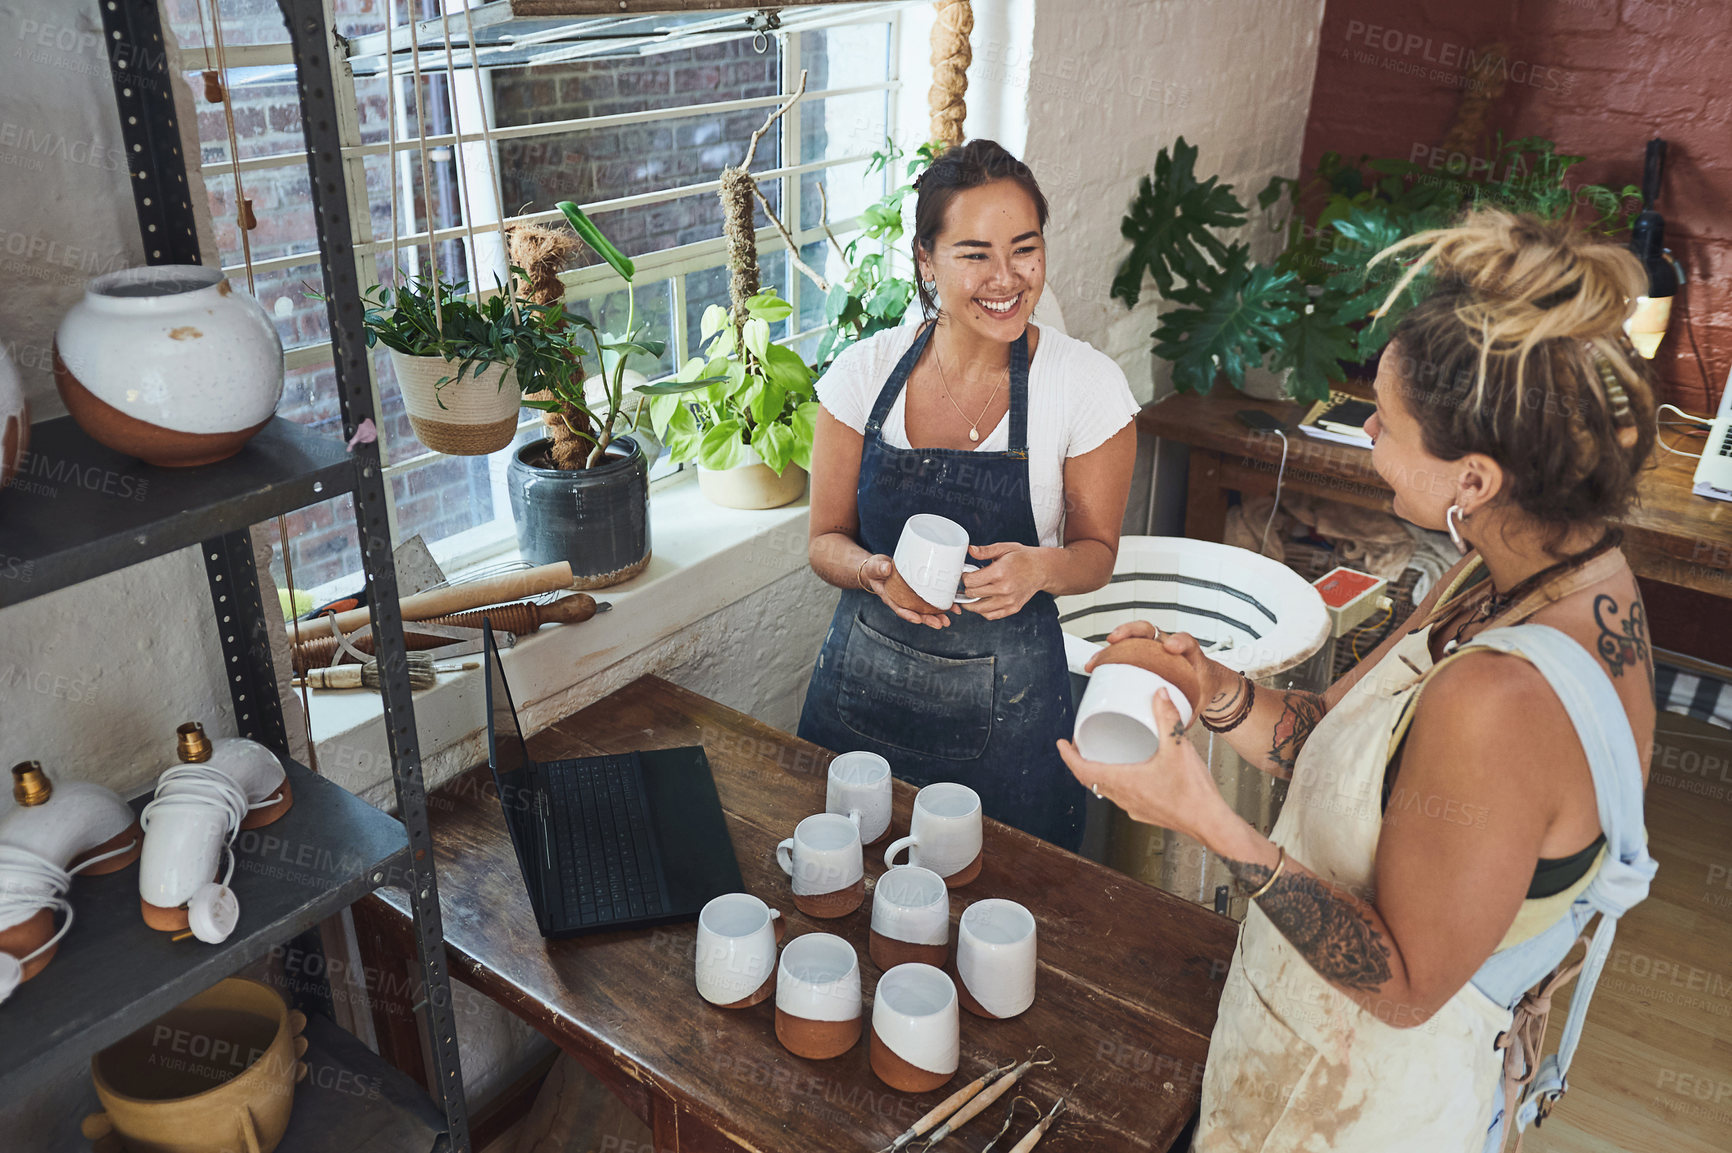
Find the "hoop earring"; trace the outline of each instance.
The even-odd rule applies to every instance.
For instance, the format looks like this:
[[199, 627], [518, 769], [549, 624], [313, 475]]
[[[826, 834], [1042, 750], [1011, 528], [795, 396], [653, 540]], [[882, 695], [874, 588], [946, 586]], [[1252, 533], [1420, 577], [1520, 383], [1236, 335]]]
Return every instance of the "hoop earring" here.
[[936, 287], [936, 282], [934, 278], [933, 280], [926, 280], [921, 282], [921, 289], [929, 295], [935, 291]]
[[1464, 522], [1467, 514], [1462, 512], [1458, 504], [1452, 504], [1446, 511], [1446, 526], [1452, 542], [1459, 552], [1465, 555], [1469, 550], [1469, 546], [1462, 536], [1457, 524], [1458, 518]]

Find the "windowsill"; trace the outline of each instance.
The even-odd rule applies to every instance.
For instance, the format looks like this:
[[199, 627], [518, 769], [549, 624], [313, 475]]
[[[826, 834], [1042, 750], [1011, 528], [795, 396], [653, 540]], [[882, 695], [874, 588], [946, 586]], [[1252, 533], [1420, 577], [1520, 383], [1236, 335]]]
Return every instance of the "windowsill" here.
[[[717, 507], [701, 495], [693, 472], [653, 488], [650, 504], [652, 557], [644, 572], [632, 580], [591, 594], [612, 607], [580, 625], [551, 625], [519, 639], [503, 656], [511, 689], [526, 732], [533, 733], [616, 687], [602, 679], [588, 695], [583, 687], [609, 668], [684, 631], [697, 622], [807, 565], [807, 499], [773, 510], [745, 511]], [[394, 806], [381, 700], [374, 692], [309, 692], [311, 727], [322, 772], [377, 805]], [[440, 675], [436, 686], [414, 693], [415, 716], [426, 786], [430, 790], [485, 758], [485, 668]], [[514, 548], [490, 561], [516, 559]], [[480, 655], [458, 660], [481, 662]]]

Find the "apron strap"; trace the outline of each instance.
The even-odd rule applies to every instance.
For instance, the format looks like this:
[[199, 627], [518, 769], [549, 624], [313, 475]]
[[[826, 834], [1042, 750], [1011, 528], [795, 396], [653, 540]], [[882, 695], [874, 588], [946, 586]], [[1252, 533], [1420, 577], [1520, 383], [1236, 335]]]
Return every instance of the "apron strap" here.
[[884, 422], [936, 328], [936, 321], [923, 326], [882, 387], [868, 418], [865, 432], [875, 436], [881, 434]]
[[[1009, 456], [1018, 459], [1028, 459], [1028, 387], [1029, 359], [1026, 329], [1010, 347]], [[883, 425], [936, 328], [935, 322], [923, 327], [907, 351], [900, 359], [878, 394], [864, 430], [871, 435], [881, 435]]]

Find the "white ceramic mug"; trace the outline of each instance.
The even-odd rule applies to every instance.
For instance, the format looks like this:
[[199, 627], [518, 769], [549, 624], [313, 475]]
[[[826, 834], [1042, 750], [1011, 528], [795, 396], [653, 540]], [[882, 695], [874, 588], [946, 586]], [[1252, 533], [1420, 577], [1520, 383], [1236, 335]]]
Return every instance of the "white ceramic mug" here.
[[937, 610], [948, 611], [955, 602], [959, 585], [967, 559], [969, 540], [966, 529], [955, 521], [935, 514], [916, 514], [906, 521], [893, 556], [896, 571], [915, 593]]
[[892, 814], [892, 777], [890, 763], [880, 755], [868, 751], [844, 752], [833, 759], [828, 770], [826, 810], [830, 813], [851, 817], [859, 827], [862, 844], [875, 844], [888, 833]]
[[863, 852], [859, 826], [849, 817], [828, 813], [808, 816], [797, 825], [794, 836], [779, 843], [776, 849], [777, 863], [790, 876], [796, 906], [807, 915], [824, 918], [842, 917], [858, 908], [864, 898]]
[[914, 802], [910, 835], [893, 842], [884, 853], [886, 868], [895, 868], [895, 857], [906, 847], [909, 851], [909, 864], [927, 868], [943, 877], [950, 888], [960, 887], [975, 879], [980, 871], [982, 851], [982, 812], [979, 796], [970, 787], [951, 782], [938, 782], [919, 789]]
[[870, 926], [869, 953], [875, 963], [885, 971], [901, 964], [917, 962], [941, 966], [946, 959], [949, 936], [949, 891], [942, 876], [927, 868], [907, 865], [889, 869], [878, 878], [875, 886]]
[[954, 1075], [959, 1065], [959, 1017], [957, 992], [951, 979], [940, 969], [927, 964], [909, 963], [890, 968], [879, 980], [874, 995], [870, 1060], [874, 1073], [889, 1086], [903, 1092], [928, 1092], [939, 1088]]
[[840, 937], [825, 933], [808, 933], [792, 939], [783, 950], [777, 971], [776, 998], [776, 1034], [783, 1045], [798, 1056], [819, 1059], [833, 1057], [847, 1051], [859, 1038], [862, 1020], [861, 980], [857, 957], [852, 946]]
[[731, 893], [712, 898], [700, 911], [695, 952], [695, 977], [699, 994], [713, 1004], [728, 1008], [741, 1008], [760, 1003], [771, 995], [777, 959], [777, 945], [783, 928], [779, 912], [751, 894]]
[[1018, 1016], [1032, 1004], [1035, 989], [1037, 932], [1035, 918], [1025, 907], [1013, 901], [995, 898], [972, 903], [962, 914], [958, 928], [957, 970], [963, 984], [962, 1005], [978, 1015], [1000, 1019]]
[[1135, 665], [1116, 663], [1097, 665], [1078, 704], [1073, 739], [1079, 754], [1086, 760], [1116, 764], [1138, 764], [1153, 758], [1163, 739], [1153, 716], [1152, 699], [1157, 691], [1166, 688], [1184, 726], [1190, 725], [1192, 709], [1183, 692], [1162, 676]]

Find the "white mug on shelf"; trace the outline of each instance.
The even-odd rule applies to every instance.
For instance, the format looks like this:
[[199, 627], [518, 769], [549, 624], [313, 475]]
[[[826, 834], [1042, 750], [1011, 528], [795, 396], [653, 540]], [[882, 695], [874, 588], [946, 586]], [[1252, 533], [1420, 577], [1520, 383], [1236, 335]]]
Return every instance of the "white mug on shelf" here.
[[864, 900], [863, 852], [859, 827], [849, 817], [828, 813], [808, 816], [797, 825], [794, 836], [779, 843], [776, 849], [777, 863], [791, 879], [795, 905], [806, 915], [821, 918], [833, 918], [845, 916], [857, 909]]
[[884, 860], [887, 868], [895, 868], [897, 855], [905, 848], [909, 850], [908, 864], [925, 867], [940, 875], [951, 889], [966, 885], [979, 875], [982, 862], [982, 811], [979, 796], [969, 787], [953, 782], [937, 782], [921, 788], [915, 798], [909, 835], [892, 843], [885, 852]]
[[698, 992], [709, 1002], [725, 1008], [743, 1008], [760, 1003], [773, 993], [778, 944], [784, 929], [779, 912], [748, 893], [730, 893], [711, 899], [700, 912], [695, 951], [695, 975]]
[[892, 809], [891, 767], [884, 757], [869, 751], [844, 752], [833, 759], [828, 770], [826, 809], [829, 813], [848, 816], [858, 824], [862, 843], [870, 846], [880, 841], [889, 831]]
[[958, 990], [964, 1007], [978, 1016], [1001, 1019], [1019, 1015], [1032, 1004], [1035, 989], [1037, 932], [1035, 919], [1028, 909], [1014, 901], [994, 898], [972, 903], [960, 917], [958, 929], [957, 970], [963, 986]]
[[1097, 665], [1078, 704], [1073, 735], [1078, 754], [1086, 760], [1115, 764], [1139, 764], [1155, 756], [1162, 738], [1151, 709], [1154, 694], [1165, 687], [1184, 727], [1190, 724], [1192, 713], [1190, 702], [1179, 688], [1160, 675], [1132, 664], [1113, 663]]

